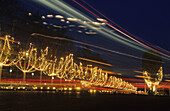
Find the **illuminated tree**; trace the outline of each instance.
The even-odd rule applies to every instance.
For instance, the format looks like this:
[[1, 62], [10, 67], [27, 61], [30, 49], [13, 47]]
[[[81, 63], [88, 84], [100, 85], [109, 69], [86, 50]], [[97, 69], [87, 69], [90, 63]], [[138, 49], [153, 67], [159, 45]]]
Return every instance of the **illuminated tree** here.
[[59, 66], [57, 69], [60, 73], [57, 73], [57, 77], [60, 78], [72, 80], [74, 77], [74, 75], [76, 72], [74, 68], [73, 55], [74, 54], [69, 54], [68, 57], [67, 55], [65, 59], [63, 58], [60, 59]]
[[[0, 38], [4, 40], [1, 40], [0, 49], [1, 53], [0, 51], [0, 81], [1, 79], [2, 71], [2, 67], [5, 66], [10, 66], [14, 64], [16, 64], [14, 63], [18, 60], [16, 58], [17, 52], [15, 52], [12, 50], [10, 42], [12, 43], [15, 42], [13, 37], [9, 36], [11, 35], [6, 35], [5, 38]], [[20, 44], [18, 41], [17, 44]]]
[[57, 59], [55, 57], [55, 60], [50, 60], [48, 61], [48, 65], [46, 66], [46, 70], [43, 70], [43, 73], [49, 76], [56, 76], [57, 74], [57, 70], [55, 69], [57, 69], [56, 65], [57, 63]]
[[73, 54], [69, 54], [65, 59], [62, 57], [61, 57], [59, 62], [58, 62], [56, 57], [54, 57], [54, 60], [50, 60], [46, 70], [44, 72], [46, 75], [51, 76], [55, 76], [61, 79], [67, 79], [72, 80], [74, 77], [74, 72], [73, 74], [74, 70], [73, 65], [74, 65], [73, 60]]
[[54, 60], [49, 60], [46, 66], [46, 68], [43, 72], [44, 74], [52, 77], [51, 79], [51, 83], [53, 83], [53, 80], [55, 76], [58, 76], [56, 75], [60, 72], [59, 71], [57, 68], [57, 59], [58, 58], [54, 57]]
[[16, 67], [22, 71], [23, 73], [23, 81], [25, 81], [26, 77], [26, 73], [31, 72], [33, 72], [37, 69], [35, 69], [37, 61], [37, 49], [33, 47], [32, 43], [30, 43], [29, 49], [25, 51], [23, 51], [23, 50], [19, 52], [18, 56], [18, 60], [19, 60], [16, 65]]
[[143, 72], [143, 75], [146, 77], [144, 79], [147, 85], [150, 89], [151, 91], [155, 92], [156, 95], [156, 93], [157, 87], [162, 80], [163, 76], [163, 70], [161, 66], [157, 73], [157, 77], [155, 78], [152, 77], [151, 74], [146, 71]]
[[150, 50], [146, 52], [143, 55], [142, 65], [143, 71], [144, 79], [147, 85], [150, 89], [151, 94], [156, 94], [157, 92], [157, 84], [158, 86], [161, 81], [162, 81], [163, 75], [162, 63], [162, 59], [161, 55], [157, 52]]
[[37, 60], [36, 64], [37, 62], [35, 69], [39, 71], [40, 71], [40, 83], [41, 85], [42, 77], [42, 72], [46, 70], [49, 64], [46, 58], [46, 57], [48, 54], [48, 48], [47, 46], [45, 50], [41, 50], [41, 57], [40, 55], [37, 59]]
[[107, 72], [106, 74], [104, 73], [102, 73], [102, 69], [98, 68], [99, 67], [95, 67], [91, 69], [91, 78], [89, 79], [91, 83], [92, 82], [94, 84], [103, 86], [106, 82], [108, 78]]

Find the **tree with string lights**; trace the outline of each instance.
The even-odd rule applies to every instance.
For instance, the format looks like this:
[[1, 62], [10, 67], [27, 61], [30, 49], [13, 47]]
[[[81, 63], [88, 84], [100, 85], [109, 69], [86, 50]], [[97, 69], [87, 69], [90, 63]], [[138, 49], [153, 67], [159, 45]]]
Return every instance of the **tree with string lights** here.
[[49, 64], [49, 62], [48, 62], [46, 57], [48, 54], [48, 48], [47, 46], [45, 50], [42, 50], [41, 48], [41, 55], [37, 58], [37, 62], [36, 63], [38, 64], [35, 65], [35, 69], [39, 71], [40, 71], [40, 85], [42, 81], [42, 76], [43, 70], [44, 72], [47, 68]]
[[19, 60], [16, 65], [16, 67], [22, 71], [23, 73], [23, 81], [25, 82], [26, 77], [26, 73], [33, 72], [37, 69], [35, 69], [37, 62], [37, 49], [33, 47], [33, 44], [31, 43], [30, 42], [29, 49], [25, 51], [23, 50], [20, 51], [18, 55], [18, 60]]
[[12, 50], [11, 43], [17, 42], [15, 43], [20, 44], [20, 42], [18, 42], [14, 41], [14, 38], [9, 35], [5, 35], [5, 38], [1, 37], [0, 52], [0, 79], [1, 81], [2, 70], [3, 66], [9, 66], [14, 65], [17, 61], [17, 57], [16, 59], [17, 53], [18, 52], [15, 52]]

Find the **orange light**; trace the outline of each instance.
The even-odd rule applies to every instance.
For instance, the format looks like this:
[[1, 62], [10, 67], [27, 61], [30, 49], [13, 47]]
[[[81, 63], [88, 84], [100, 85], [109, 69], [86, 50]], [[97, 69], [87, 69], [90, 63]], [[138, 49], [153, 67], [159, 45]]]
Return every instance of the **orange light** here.
[[109, 64], [97, 61], [85, 58], [77, 57], [79, 59], [92, 62], [105, 65], [110, 66], [111, 66], [113, 65]]

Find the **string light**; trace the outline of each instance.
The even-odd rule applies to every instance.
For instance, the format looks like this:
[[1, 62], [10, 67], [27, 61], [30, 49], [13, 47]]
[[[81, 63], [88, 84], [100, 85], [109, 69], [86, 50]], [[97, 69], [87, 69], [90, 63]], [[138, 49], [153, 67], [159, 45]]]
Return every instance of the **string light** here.
[[77, 65], [77, 64], [73, 62], [73, 54], [67, 55], [65, 59], [62, 57], [58, 63], [58, 66], [57, 63], [57, 59], [53, 60], [55, 61], [51, 63], [50, 64], [45, 72], [47, 75], [52, 76], [57, 76], [59, 78], [71, 80], [75, 79], [79, 79], [81, 80], [81, 84], [86, 86], [93, 85], [99, 85], [104, 87], [115, 88], [127, 90], [137, 91], [137, 87], [135, 87], [131, 84], [122, 80], [121, 78], [116, 78], [118, 77], [112, 76], [108, 77], [108, 74], [103, 72], [101, 68], [95, 67], [93, 69], [92, 65], [87, 65], [87, 67], [84, 71], [83, 66], [83, 65], [81, 62], [80, 65]]
[[[2, 71], [2, 67], [5, 66], [10, 66], [16, 63], [17, 59], [15, 58], [13, 59], [12, 57], [11, 59], [12, 55], [16, 55], [11, 53], [12, 51], [12, 50], [11, 46], [9, 42], [15, 43], [13, 42], [15, 42], [13, 37], [12, 37], [9, 35], [5, 35], [5, 38], [0, 38], [4, 40], [4, 42], [2, 46], [1, 45], [2, 49], [0, 51], [1, 51], [0, 54], [0, 81], [1, 79]], [[17, 42], [17, 44], [20, 44], [20, 42]]]
[[42, 77], [42, 72], [46, 70], [49, 64], [46, 58], [46, 57], [48, 54], [48, 48], [47, 46], [45, 50], [42, 50], [41, 48], [41, 56], [37, 58], [37, 62], [35, 63], [37, 63], [35, 67], [36, 70], [40, 71], [40, 83], [41, 85]]
[[20, 51], [18, 55], [18, 60], [19, 60], [16, 65], [16, 67], [22, 71], [23, 73], [23, 81], [25, 81], [26, 77], [26, 73], [29, 72], [33, 72], [37, 69], [35, 69], [37, 61], [37, 49], [33, 47], [33, 45], [34, 44], [30, 43], [29, 49], [25, 51]]
[[154, 92], [156, 91], [156, 88], [162, 80], [163, 76], [163, 70], [161, 66], [160, 69], [159, 69], [157, 74], [158, 78], [153, 81], [152, 79], [154, 78], [150, 77], [152, 75], [146, 71], [143, 72], [144, 77], [145, 75], [144, 81], [145, 79], [145, 82], [150, 89], [151, 90]]
[[[56, 56], [54, 56], [54, 60], [47, 60], [48, 51], [48, 47], [47, 46], [45, 50], [41, 50], [41, 54], [38, 58], [37, 53], [37, 48], [34, 48], [32, 43], [30, 43], [29, 48], [28, 50], [24, 51], [21, 49], [17, 56], [17, 59], [14, 60], [8, 64], [5, 64], [9, 61], [8, 56], [9, 56], [11, 52], [10, 53], [11, 48], [9, 42], [9, 36], [6, 36], [5, 42], [0, 57], [0, 64], [6, 65], [9, 66], [13, 64], [15, 60], [15, 64], [17, 68], [21, 70], [23, 73], [23, 81], [25, 81], [27, 72], [33, 72], [37, 70], [40, 71], [40, 82], [42, 78], [42, 71], [45, 75], [52, 76], [52, 81], [56, 75], [57, 78], [68, 80], [72, 80], [77, 79], [81, 80], [81, 84], [86, 86], [93, 85], [111, 88], [115, 88], [127, 90], [137, 91], [137, 88], [135, 87], [131, 84], [121, 79], [114, 76], [108, 76], [107, 72], [102, 72], [104, 71], [100, 68], [96, 67], [92, 67], [92, 65], [87, 65], [86, 68], [83, 68], [83, 64], [80, 62], [78, 66], [78, 64], [74, 62], [73, 54], [70, 54], [64, 58], [65, 57], [61, 57], [58, 62]], [[8, 53], [6, 54], [9, 55], [4, 58], [2, 58], [3, 53]], [[151, 81], [145, 80], [148, 81], [148, 85], [152, 85]], [[155, 85], [159, 84], [157, 80], [154, 85]], [[162, 76], [161, 76], [159, 80], [162, 80]], [[159, 71], [161, 72], [162, 67]], [[79, 86], [79, 90], [81, 89]], [[7, 52], [4, 51], [7, 50]]]

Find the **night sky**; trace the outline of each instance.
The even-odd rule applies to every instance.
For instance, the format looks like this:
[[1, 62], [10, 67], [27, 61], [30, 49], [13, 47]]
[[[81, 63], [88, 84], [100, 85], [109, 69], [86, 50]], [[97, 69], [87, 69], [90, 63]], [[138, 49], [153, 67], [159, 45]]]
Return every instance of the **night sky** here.
[[170, 51], [170, 36], [169, 32], [170, 28], [170, 1], [168, 0], [161, 0], [163, 1], [155, 0], [139, 0], [141, 1], [135, 0], [84, 0], [91, 5], [110, 19], [112, 20], [128, 31], [136, 36], [141, 39], [155, 46], [158, 46], [169, 51]]
[[[170, 1], [162, 2], [152, 1], [148, 1], [144, 0], [140, 1], [130, 0], [131, 1], [123, 0], [84, 0], [99, 11], [110, 19], [118, 24], [126, 30], [146, 42], [152, 45], [157, 46], [170, 51], [170, 46], [169, 42], [170, 40], [169, 36], [170, 14], [169, 16], [170, 8]], [[113, 39], [113, 40], [106, 36], [101, 34], [93, 35], [82, 34], [77, 32], [80, 28], [75, 30], [72, 28], [73, 31], [67, 31], [67, 35], [71, 35], [75, 40], [109, 49], [123, 53], [132, 55], [137, 57], [141, 59], [135, 59], [130, 57], [115, 53], [108, 52], [90, 47], [93, 51], [93, 52], [98, 54], [102, 56], [108, 63], [113, 65], [114, 69], [114, 72], [122, 73], [123, 75], [132, 76], [134, 75], [134, 70], [142, 70], [141, 68], [143, 51], [137, 50], [124, 44], [120, 43]], [[36, 9], [40, 11], [40, 15], [53, 14], [60, 14], [66, 17], [65, 15], [46, 6], [46, 4], [44, 5], [29, 1], [24, 1], [26, 8], [31, 12], [36, 12]], [[96, 17], [71, 0], [63, 0], [67, 3], [84, 14], [96, 20]], [[81, 0], [75, 0], [89, 9], [102, 18], [102, 16], [89, 7]], [[169, 61], [165, 61], [168, 62], [164, 64], [164, 72], [169, 74]], [[47, 19], [47, 22], [55, 23], [57, 19]], [[58, 25], [64, 26], [66, 24], [62, 23]], [[57, 23], [61, 23], [58, 20]], [[79, 24], [74, 23], [78, 26]], [[87, 58], [89, 57], [84, 57]]]

